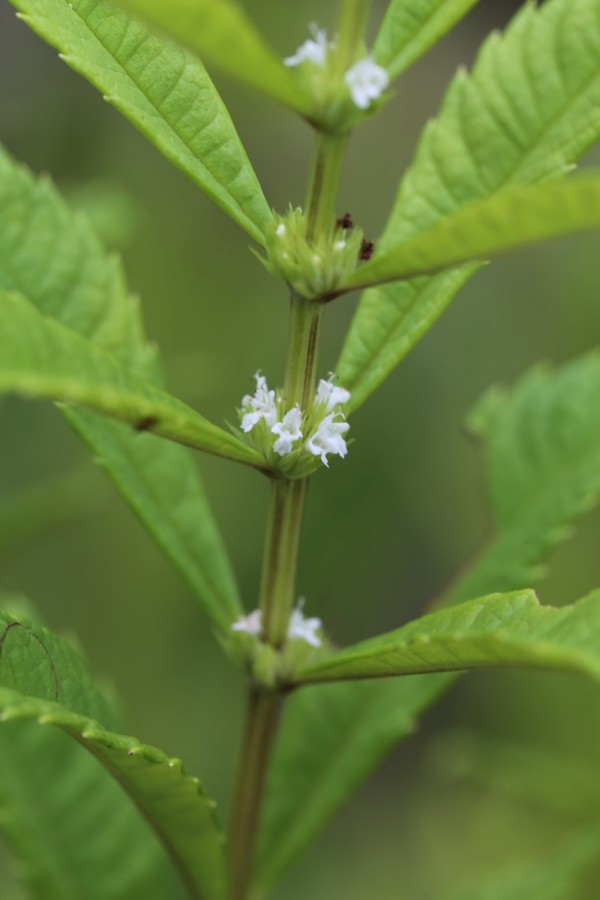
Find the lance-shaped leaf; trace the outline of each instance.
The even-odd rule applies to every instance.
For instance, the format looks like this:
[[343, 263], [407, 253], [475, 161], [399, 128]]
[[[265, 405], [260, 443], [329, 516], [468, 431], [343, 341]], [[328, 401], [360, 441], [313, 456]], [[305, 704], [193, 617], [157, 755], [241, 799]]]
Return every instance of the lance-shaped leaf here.
[[172, 0], [167, 4], [160, 0], [120, 0], [123, 4], [199, 54], [207, 62], [212, 63], [231, 75], [302, 114], [310, 114], [312, 104], [300, 85], [266, 41], [239, 3], [234, 0]]
[[260, 468], [264, 463], [260, 455], [233, 436], [209, 422], [185, 404], [132, 374], [110, 354], [52, 319], [41, 316], [29, 302], [17, 294], [8, 294], [0, 290], [0, 393], [16, 393], [31, 397], [44, 397], [63, 402], [83, 405], [130, 424], [139, 431], [148, 431], [200, 450]]
[[[216, 820], [214, 802], [206, 797], [197, 779], [186, 775], [179, 760], [170, 759], [158, 750], [141, 744], [134, 739], [110, 732], [91, 715], [92, 711], [109, 725], [113, 717], [76, 652], [52, 633], [24, 618], [0, 614], [0, 724], [19, 721], [34, 722], [39, 729], [51, 724], [71, 736], [99, 761], [130, 797], [157, 834], [188, 887], [191, 896], [208, 900], [225, 900], [227, 877], [223, 835]], [[39, 822], [38, 816], [49, 809], [45, 800], [38, 806], [37, 798], [26, 797], [26, 786], [12, 783], [17, 773], [3, 768], [0, 773], [0, 799], [3, 804], [4, 825], [16, 848], [26, 855], [28, 867], [54, 877], [47, 847], [39, 847], [40, 860], [33, 855], [34, 844], [44, 829], [53, 829], [54, 822]], [[65, 805], [71, 801], [75, 818], [82, 805], [80, 824], [90, 826], [86, 801], [78, 792], [93, 780], [93, 768], [83, 767], [82, 782], [77, 781], [65, 798]], [[74, 898], [86, 876], [80, 872], [67, 872], [59, 882], [52, 882], [55, 897]], [[16, 745], [30, 754], [36, 743], [29, 743], [28, 733], [14, 731]], [[103, 896], [98, 890], [86, 896], [99, 897], [110, 895], [125, 900], [126, 893], [111, 892], [110, 871], [102, 878], [107, 891]], [[82, 829], [78, 838], [84, 850], [86, 831]], [[68, 893], [59, 895], [56, 884], [68, 887]], [[23, 810], [13, 808], [18, 798], [26, 804]], [[9, 733], [6, 758], [10, 760], [11, 737]], [[92, 796], [101, 796], [99, 789], [92, 783]], [[99, 784], [107, 784], [100, 777], [100, 767], [96, 766]], [[112, 824], [109, 818], [103, 826], [110, 831]], [[69, 864], [69, 856], [64, 852], [64, 861]], [[114, 880], [118, 885], [119, 875], [115, 872]], [[44, 841], [52, 840], [44, 833]], [[123, 800], [117, 795], [118, 806]]]
[[351, 411], [358, 409], [389, 375], [435, 323], [478, 266], [466, 265], [434, 276], [426, 276], [372, 288], [363, 293], [344, 343], [343, 349], [335, 368], [340, 383], [351, 392], [349, 407]]
[[426, 230], [467, 204], [490, 195], [511, 184], [527, 185], [561, 175], [597, 140], [600, 133], [600, 11], [595, 0], [554, 0], [542, 6], [525, 5], [503, 33], [493, 33], [484, 44], [471, 73], [461, 70], [454, 78], [443, 101], [439, 116], [424, 129], [414, 160], [404, 176], [379, 245], [383, 250]]
[[[85, 219], [72, 213], [47, 179], [37, 181], [22, 167], [15, 164], [0, 146], [0, 287], [26, 295], [41, 313], [54, 318], [111, 351], [132, 370], [147, 380], [160, 383], [152, 348], [145, 342], [137, 301], [128, 295], [118, 257], [107, 255]], [[66, 417], [88, 443], [99, 462], [146, 527], [183, 575], [217, 627], [228, 631], [231, 622], [241, 614], [241, 606], [233, 574], [191, 456], [183, 447], [147, 434], [134, 434], [132, 429], [85, 410], [64, 410]]]
[[185, 173], [258, 242], [264, 243], [264, 229], [271, 217], [270, 210], [228, 113], [201, 62], [191, 54], [136, 20], [128, 13], [99, 0], [11, 0], [29, 26], [60, 51], [62, 58], [100, 90], [108, 101], [127, 117], [165, 156]]
[[477, 0], [407, 0], [391, 0], [374, 44], [372, 53], [376, 62], [387, 69], [391, 77], [395, 78], [411, 65], [441, 38], [474, 6]]
[[[551, 0], [539, 7], [527, 3], [503, 35], [493, 34], [486, 42], [471, 74], [460, 72], [450, 86], [438, 118], [425, 129], [414, 160], [402, 181], [392, 214], [377, 248], [378, 253], [422, 233], [467, 204], [493, 194], [512, 184], [530, 184], [561, 174], [600, 137], [600, 11], [596, 0]], [[335, 369], [342, 384], [353, 392], [353, 407], [357, 408], [384, 380], [437, 319], [475, 268], [462, 268], [451, 272], [367, 291], [361, 299]]]
[[[474, 564], [465, 572], [444, 599], [448, 606], [499, 590], [510, 591], [537, 583], [544, 573], [541, 565], [553, 547], [570, 533], [567, 526], [597, 503], [600, 497], [600, 423], [597, 413], [597, 398], [600, 393], [600, 358], [592, 354], [553, 373], [538, 367], [509, 392], [493, 391], [470, 417], [484, 441], [487, 478], [492, 500], [495, 531]], [[266, 886], [274, 883], [396, 742], [410, 734], [418, 717], [451, 685], [456, 675], [446, 674], [367, 682], [319, 684], [293, 694], [287, 705], [270, 777], [261, 832], [258, 877]]]
[[581, 231], [600, 227], [600, 179], [597, 175], [581, 177], [525, 187], [511, 187], [492, 196], [469, 204], [423, 233], [386, 251], [350, 276], [342, 287], [349, 289], [429, 274], [458, 264], [494, 257], [523, 246]]
[[493, 516], [493, 534], [484, 549], [453, 588], [448, 599], [455, 603], [481, 596], [496, 587], [510, 590], [537, 583], [545, 573], [542, 563], [557, 544], [571, 534], [570, 524], [599, 502], [600, 494], [600, 423], [595, 411], [600, 390], [600, 356], [594, 352], [554, 371], [546, 366], [537, 366], [525, 375], [511, 390], [491, 389], [469, 415], [470, 427], [482, 438], [486, 478]]
[[583, 674], [600, 679], [600, 591], [572, 605], [559, 609], [541, 606], [533, 590], [506, 594], [492, 595], [432, 613], [391, 632], [344, 649], [300, 672], [296, 680], [300, 683], [383, 677], [490, 668], [527, 667]]

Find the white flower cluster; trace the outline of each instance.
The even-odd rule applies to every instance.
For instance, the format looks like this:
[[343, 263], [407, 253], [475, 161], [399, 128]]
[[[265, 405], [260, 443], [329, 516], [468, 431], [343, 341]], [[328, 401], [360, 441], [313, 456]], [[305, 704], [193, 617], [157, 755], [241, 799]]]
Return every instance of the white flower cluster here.
[[350, 393], [345, 389], [334, 384], [331, 375], [327, 380], [320, 379], [310, 415], [305, 415], [298, 405], [285, 411], [283, 399], [273, 390], [269, 390], [265, 376], [255, 373], [256, 389], [254, 395], [246, 395], [242, 398], [241, 417], [241, 429], [247, 434], [262, 422], [267, 434], [276, 438], [272, 444], [272, 450], [282, 457], [302, 448], [314, 456], [319, 456], [324, 465], [328, 467], [327, 454], [345, 457], [347, 453], [347, 445], [343, 435], [350, 429], [341, 407], [350, 400]]
[[[387, 70], [379, 65], [370, 57], [366, 57], [353, 65], [344, 75], [344, 80], [348, 87], [353, 102], [359, 109], [368, 109], [372, 102], [378, 98], [385, 91], [389, 84], [389, 76]], [[309, 26], [312, 36], [297, 49], [295, 54], [284, 59], [285, 65], [293, 67], [308, 63], [319, 68], [325, 68], [330, 43], [324, 30], [318, 28], [314, 23]]]
[[[314, 617], [310, 618], [304, 617], [302, 611], [303, 601], [301, 600], [297, 608], [292, 611], [287, 630], [287, 637], [291, 640], [302, 640], [314, 647], [320, 647], [322, 642], [317, 633], [321, 628], [322, 624], [321, 619]], [[233, 631], [245, 633], [258, 638], [262, 632], [262, 613], [257, 609], [233, 623], [231, 627]]]

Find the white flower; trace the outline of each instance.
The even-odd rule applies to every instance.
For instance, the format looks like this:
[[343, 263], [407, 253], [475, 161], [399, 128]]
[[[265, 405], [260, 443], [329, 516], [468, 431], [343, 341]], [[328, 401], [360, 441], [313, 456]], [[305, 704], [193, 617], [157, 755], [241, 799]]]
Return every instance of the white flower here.
[[289, 622], [287, 632], [288, 638], [292, 640], [303, 640], [314, 647], [321, 647], [321, 640], [316, 633], [321, 627], [322, 623], [319, 618], [305, 618], [302, 613], [300, 606], [292, 612]]
[[260, 610], [256, 609], [246, 616], [242, 617], [232, 624], [231, 628], [233, 631], [246, 633], [252, 636], [258, 636], [261, 634], [262, 626], [262, 615]]
[[291, 452], [293, 443], [304, 436], [301, 430], [302, 418], [301, 408], [297, 405], [285, 414], [282, 421], [274, 424], [271, 428], [271, 432], [280, 437], [275, 442], [273, 446], [274, 451], [283, 456]]
[[242, 398], [242, 409], [244, 413], [241, 422], [241, 427], [244, 432], [249, 432], [262, 418], [270, 428], [277, 422], [277, 412], [275, 404], [275, 391], [269, 390], [265, 377], [260, 375], [258, 372], [254, 375], [256, 382], [256, 390], [254, 396], [246, 395]]
[[345, 74], [344, 79], [349, 88], [353, 102], [359, 109], [367, 109], [373, 100], [377, 99], [389, 85], [389, 76], [386, 70], [374, 62], [371, 58], [367, 57], [353, 65]]
[[284, 64], [290, 67], [294, 67], [306, 62], [320, 67], [324, 66], [328, 50], [328, 43], [326, 31], [317, 27], [313, 22], [309, 27], [313, 38], [306, 41], [297, 49], [294, 55], [284, 59]]
[[324, 404], [327, 412], [332, 412], [336, 406], [344, 404], [348, 402], [351, 395], [349, 391], [332, 383], [333, 376], [330, 376], [328, 380], [320, 379], [317, 389], [316, 396], [316, 402]]
[[328, 467], [326, 455], [330, 453], [344, 457], [347, 453], [347, 445], [342, 435], [349, 430], [349, 424], [344, 421], [334, 421], [342, 413], [334, 412], [325, 416], [318, 426], [315, 432], [310, 436], [305, 445], [308, 451], [316, 456], [320, 456], [324, 465]]

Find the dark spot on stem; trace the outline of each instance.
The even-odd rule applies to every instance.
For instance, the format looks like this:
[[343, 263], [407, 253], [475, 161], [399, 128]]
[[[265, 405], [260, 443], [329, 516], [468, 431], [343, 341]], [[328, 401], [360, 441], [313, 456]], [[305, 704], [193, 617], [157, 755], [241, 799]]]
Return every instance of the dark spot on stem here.
[[151, 430], [158, 425], [160, 420], [157, 416], [149, 415], [140, 419], [135, 423], [134, 427], [136, 431], [141, 432]]

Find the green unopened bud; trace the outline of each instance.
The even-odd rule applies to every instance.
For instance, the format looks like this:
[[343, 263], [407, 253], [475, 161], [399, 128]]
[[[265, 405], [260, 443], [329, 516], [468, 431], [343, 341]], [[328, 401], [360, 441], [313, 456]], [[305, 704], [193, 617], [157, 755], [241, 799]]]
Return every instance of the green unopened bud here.
[[307, 236], [307, 220], [301, 209], [291, 209], [286, 217], [275, 215], [270, 229], [266, 236], [267, 259], [263, 260], [268, 270], [273, 274], [284, 279], [295, 294], [309, 300], [325, 297], [335, 292], [340, 285], [356, 268], [359, 258], [363, 234], [359, 228], [348, 231], [341, 228], [332, 229], [330, 234], [308, 241]]

